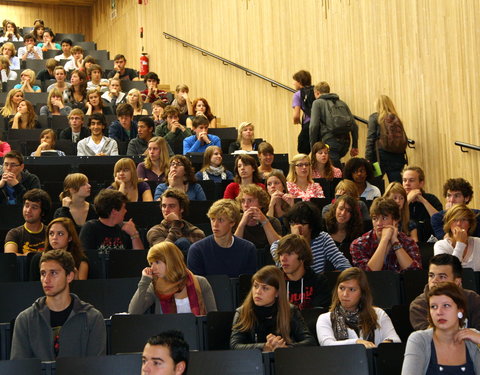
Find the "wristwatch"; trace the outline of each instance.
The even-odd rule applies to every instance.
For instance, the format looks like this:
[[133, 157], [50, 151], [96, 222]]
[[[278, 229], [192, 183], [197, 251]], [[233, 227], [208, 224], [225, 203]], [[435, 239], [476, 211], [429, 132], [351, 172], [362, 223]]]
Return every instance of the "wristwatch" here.
[[403, 248], [402, 244], [399, 242], [394, 242], [396, 243], [392, 244], [392, 249], [394, 252], [398, 251], [398, 250]]

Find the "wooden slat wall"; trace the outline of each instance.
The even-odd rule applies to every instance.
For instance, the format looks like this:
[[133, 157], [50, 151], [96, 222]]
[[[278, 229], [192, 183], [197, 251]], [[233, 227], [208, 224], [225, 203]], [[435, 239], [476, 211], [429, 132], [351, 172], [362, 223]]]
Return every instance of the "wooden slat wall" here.
[[13, 3], [15, 2], [2, 1], [0, 5], [0, 11], [1, 19], [10, 19], [15, 22], [17, 26], [21, 27], [26, 26], [33, 26], [33, 21], [38, 18], [43, 19], [46, 26], [51, 28], [56, 33], [81, 33], [86, 35], [87, 40], [91, 39], [92, 35], [91, 30], [91, 18], [92, 8], [81, 6], [65, 6], [55, 5], [35, 4]]

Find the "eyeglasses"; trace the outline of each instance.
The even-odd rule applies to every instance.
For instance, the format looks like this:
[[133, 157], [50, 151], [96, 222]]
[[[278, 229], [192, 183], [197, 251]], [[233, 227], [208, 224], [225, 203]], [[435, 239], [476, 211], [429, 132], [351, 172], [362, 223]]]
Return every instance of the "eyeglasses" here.
[[297, 163], [299, 164], [295, 164], [295, 167], [301, 168], [306, 167], [310, 167], [311, 164], [309, 163]]
[[179, 162], [172, 162], [171, 161], [170, 166], [176, 167], [179, 166], [183, 166], [183, 163]]
[[9, 168], [9, 167], [13, 168], [18, 167], [22, 164], [14, 163], [5, 163], [3, 164], [4, 168]]

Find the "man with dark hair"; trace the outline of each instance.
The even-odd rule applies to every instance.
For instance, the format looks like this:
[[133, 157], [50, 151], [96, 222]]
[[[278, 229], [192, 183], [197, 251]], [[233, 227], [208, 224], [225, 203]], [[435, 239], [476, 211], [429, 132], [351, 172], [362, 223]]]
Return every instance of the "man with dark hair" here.
[[150, 246], [165, 241], [172, 242], [179, 247], [186, 256], [191, 245], [205, 237], [204, 232], [200, 229], [182, 218], [187, 214], [189, 203], [188, 196], [182, 191], [173, 188], [169, 188], [161, 195], [161, 208], [163, 219], [161, 223], [152, 227], [147, 234], [147, 239]]
[[[304, 237], [310, 245], [313, 258], [312, 268], [315, 273], [321, 273], [325, 271], [327, 266], [327, 262], [331, 263], [335, 270], [344, 270], [351, 267], [350, 263], [342, 253], [341, 253], [328, 233], [321, 231], [321, 215], [319, 210], [312, 202], [298, 202], [283, 216], [290, 226], [291, 233], [300, 235]], [[270, 248], [272, 256], [276, 261], [277, 266], [281, 267], [277, 253], [279, 241], [275, 241]]]
[[108, 74], [107, 78], [113, 78], [123, 80], [138, 80], [138, 74], [135, 70], [130, 68], [126, 68], [126, 60], [125, 56], [121, 54], [117, 54], [114, 58], [114, 69]]
[[82, 301], [74, 294], [70, 294], [70, 284], [75, 276], [75, 263], [71, 254], [64, 250], [50, 250], [42, 255], [40, 262], [40, 279], [45, 296], [37, 299], [33, 305], [20, 313], [15, 322], [12, 342], [11, 359], [38, 358], [43, 361], [52, 361], [60, 357], [81, 357], [105, 355], [106, 349], [106, 330], [102, 314], [91, 305]]
[[288, 296], [290, 303], [294, 304], [301, 310], [314, 307], [329, 307], [331, 300], [331, 294], [326, 277], [322, 274], [315, 274], [310, 266], [313, 262], [312, 252], [308, 243], [304, 237], [297, 234], [290, 234], [279, 240], [278, 245], [277, 256], [286, 279]]
[[156, 127], [154, 135], [164, 137], [168, 143], [175, 154], [182, 154], [183, 150], [183, 140], [187, 137], [191, 136], [191, 130], [184, 125], [180, 124], [179, 119], [180, 114], [178, 108], [171, 106], [167, 106], [164, 110], [162, 117], [165, 121], [161, 124]]
[[54, 59], [59, 62], [61, 61], [59, 60], [72, 60], [73, 58], [71, 51], [73, 44], [72, 40], [67, 38], [66, 38], [61, 41], [62, 54], [55, 56]]
[[99, 218], [91, 220], [85, 223], [80, 232], [80, 239], [83, 245], [84, 249], [96, 249], [102, 251], [106, 251], [120, 249], [144, 249], [143, 243], [132, 219], [124, 223], [124, 218], [127, 211], [126, 208], [127, 198], [124, 194], [117, 190], [109, 189], [104, 189], [95, 198], [94, 205]]
[[[447, 210], [456, 204], [463, 204], [467, 205], [471, 200], [473, 196], [473, 187], [469, 182], [462, 178], [452, 178], [447, 180], [443, 187], [443, 194], [446, 199], [445, 211], [444, 209], [432, 215], [431, 220], [431, 224], [435, 237], [440, 240], [444, 238], [445, 234], [443, 227], [443, 219]], [[477, 215], [477, 224], [475, 230], [472, 235], [476, 237], [480, 237], [480, 210], [472, 209]]]
[[165, 103], [169, 103], [168, 102], [167, 92], [158, 88], [159, 83], [160, 85], [160, 80], [157, 74], [153, 72], [150, 72], [145, 75], [144, 80], [144, 84], [145, 82], [147, 88], [141, 92], [142, 98], [145, 103], [153, 103], [158, 100], [160, 100]]
[[14, 253], [17, 255], [26, 255], [30, 252], [42, 252], [45, 247], [45, 227], [42, 221], [50, 211], [52, 203], [48, 193], [40, 189], [31, 189], [23, 197], [23, 209], [22, 211], [25, 222], [23, 225], [12, 229], [8, 232], [5, 238], [4, 253]]
[[83, 126], [84, 118], [84, 114], [82, 110], [78, 108], [74, 108], [68, 115], [69, 127], [64, 129], [60, 132], [59, 139], [63, 139], [72, 141], [73, 143], [77, 143], [81, 140], [88, 137], [90, 134], [89, 130]]
[[149, 140], [153, 137], [153, 133], [155, 129], [155, 125], [153, 119], [149, 117], [145, 116], [139, 119], [137, 125], [137, 137], [130, 140], [128, 146], [127, 151], [127, 155], [131, 156], [138, 155], [143, 155], [148, 146]]
[[45, 61], [45, 69], [41, 70], [36, 76], [37, 80], [42, 81], [46, 81], [53, 80], [55, 79], [54, 70], [57, 65], [57, 61], [53, 58], [51, 58]]
[[33, 34], [29, 33], [24, 36], [24, 47], [20, 47], [18, 50], [18, 58], [23, 61], [25, 61], [28, 59], [36, 59], [40, 60], [43, 59], [43, 53], [41, 48], [35, 45], [35, 38]]
[[[428, 318], [427, 320], [429, 307], [426, 299], [429, 289], [441, 282], [453, 282], [460, 287], [462, 287], [462, 275], [463, 269], [460, 261], [456, 256], [444, 253], [432, 257], [429, 263], [428, 281], [423, 293], [418, 296], [410, 303], [410, 321], [414, 330], [420, 330], [427, 329], [429, 325]], [[467, 326], [470, 328], [480, 329], [480, 296], [474, 291], [462, 288], [466, 299], [467, 303], [467, 311], [463, 311], [466, 317]]]
[[208, 132], [209, 120], [203, 115], [199, 115], [194, 117], [192, 124], [194, 135], [188, 137], [183, 140], [183, 153], [184, 155], [190, 152], [204, 152], [208, 147], [212, 146], [216, 146], [221, 147], [221, 142], [219, 137], [215, 135], [209, 135]]
[[157, 375], [178, 375], [187, 374], [189, 355], [189, 345], [184, 339], [183, 334], [178, 331], [171, 330], [149, 338], [144, 348], [142, 356], [142, 374]]
[[77, 143], [77, 156], [113, 156], [118, 155], [118, 146], [116, 140], [104, 136], [104, 132], [107, 126], [106, 120], [104, 115], [100, 113], [93, 113], [89, 119], [88, 126], [90, 130], [91, 136], [88, 137], [81, 140]]
[[[327, 82], [319, 82], [314, 89], [314, 94], [316, 99], [312, 105], [310, 127], [309, 125], [310, 146], [319, 141], [329, 145], [329, 156], [335, 166], [341, 169], [341, 163], [340, 159], [346, 155], [350, 146], [352, 142], [352, 147], [349, 155], [353, 157], [358, 155], [358, 127], [346, 103], [340, 100], [338, 95], [334, 93], [330, 93], [330, 87]], [[350, 129], [336, 129], [335, 125], [336, 121], [332, 114], [332, 110], [333, 106], [343, 109], [342, 113], [347, 113], [352, 120]]]
[[132, 106], [127, 103], [119, 104], [116, 110], [117, 120], [113, 122], [109, 127], [109, 137], [121, 142], [126, 142], [136, 138], [138, 133], [137, 128], [137, 123], [133, 119], [134, 110]]
[[392, 199], [380, 197], [375, 200], [370, 209], [370, 213], [374, 228], [352, 242], [350, 249], [353, 265], [367, 271], [391, 270], [398, 272], [408, 269], [421, 269], [421, 257], [417, 244], [405, 234], [398, 230], [398, 224], [400, 220], [400, 212], [397, 203]]
[[23, 195], [29, 190], [41, 187], [39, 178], [35, 175], [28, 172], [25, 168], [23, 155], [19, 152], [13, 150], [6, 153], [3, 158], [3, 164], [0, 170], [0, 204], [14, 205], [22, 202]]

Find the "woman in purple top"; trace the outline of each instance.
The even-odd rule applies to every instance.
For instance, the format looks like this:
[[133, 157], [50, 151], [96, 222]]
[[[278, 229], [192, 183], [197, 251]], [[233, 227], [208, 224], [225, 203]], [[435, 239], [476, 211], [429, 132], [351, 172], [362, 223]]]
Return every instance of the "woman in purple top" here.
[[131, 158], [122, 158], [115, 163], [114, 170], [114, 181], [109, 188], [117, 190], [125, 194], [130, 202], [140, 202], [153, 201], [152, 193], [148, 184], [138, 179], [136, 171], [135, 164]]
[[159, 137], [154, 137], [149, 140], [147, 149], [145, 153], [145, 157], [144, 162], [139, 163], [137, 170], [138, 177], [144, 181], [153, 181], [157, 184], [165, 182], [169, 167], [169, 156], [167, 143], [163, 137], [157, 136]]

